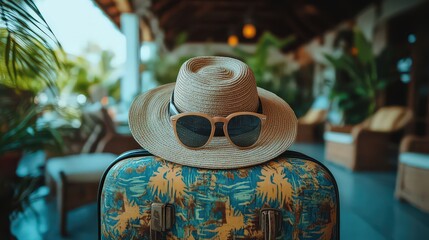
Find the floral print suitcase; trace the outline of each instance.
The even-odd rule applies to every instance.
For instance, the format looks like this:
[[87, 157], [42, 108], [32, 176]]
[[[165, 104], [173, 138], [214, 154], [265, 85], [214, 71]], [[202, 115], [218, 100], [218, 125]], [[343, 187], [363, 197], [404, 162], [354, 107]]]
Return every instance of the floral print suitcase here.
[[100, 183], [99, 196], [99, 239], [249, 239], [339, 239], [339, 202], [338, 189], [334, 178], [328, 169], [316, 160], [297, 152], [287, 151], [277, 158], [263, 164], [245, 168], [225, 170], [215, 170], [194, 168], [175, 164], [154, 156], [143, 150], [136, 150], [122, 155], [107, 169]]

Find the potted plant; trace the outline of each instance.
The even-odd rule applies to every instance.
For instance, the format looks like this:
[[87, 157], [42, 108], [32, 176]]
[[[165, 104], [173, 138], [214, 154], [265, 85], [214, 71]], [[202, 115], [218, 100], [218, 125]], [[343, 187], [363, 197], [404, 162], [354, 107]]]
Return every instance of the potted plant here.
[[40, 125], [37, 120], [42, 112], [46, 110], [47, 106], [39, 106], [35, 98], [37, 92], [47, 88], [55, 95], [55, 81], [58, 70], [61, 66], [59, 55], [62, 51], [57, 52], [61, 47], [48, 25], [32, 0], [5, 0], [0, 2], [0, 106], [0, 203], [0, 235], [6, 239], [13, 239], [10, 229], [10, 218], [29, 204], [31, 193], [37, 187], [38, 179], [30, 177], [17, 177], [16, 170], [18, 161], [24, 152], [41, 149], [48, 145], [57, 145], [61, 143], [60, 135], [53, 129], [47, 125]]
[[[112, 65], [112, 62], [114, 55], [111, 51], [99, 49], [95, 44], [90, 44], [87, 48], [85, 55], [79, 56], [68, 56], [66, 60], [63, 63], [63, 70], [57, 79], [56, 84], [59, 90], [59, 94], [63, 97], [74, 94], [82, 94], [85, 96], [91, 96], [91, 87], [96, 86], [103, 86], [107, 91], [108, 96], [112, 96], [115, 100], [119, 100], [120, 96], [120, 78], [117, 73], [117, 69]], [[91, 55], [97, 55], [99, 58], [98, 62], [90, 62], [87, 58]]]
[[381, 77], [380, 70], [377, 66], [377, 57], [373, 54], [371, 42], [366, 39], [362, 32], [358, 29], [354, 29], [351, 34], [352, 38], [352, 42], [351, 46], [344, 49], [342, 54], [338, 57], [331, 54], [325, 54], [325, 57], [336, 70], [336, 80], [332, 88], [330, 96], [331, 100], [335, 101], [342, 112], [343, 117], [342, 122], [345, 124], [355, 124], [359, 123], [375, 112], [377, 103], [378, 93], [387, 86], [388, 80]]
[[295, 37], [292, 35], [281, 40], [269, 32], [264, 32], [256, 44], [254, 51], [250, 52], [244, 50], [239, 47], [235, 47], [234, 50], [235, 55], [249, 65], [253, 72], [258, 86], [268, 90], [274, 93], [288, 102], [294, 110], [296, 114], [301, 115], [309, 108], [312, 101], [311, 96], [305, 96], [305, 91], [298, 91], [297, 87], [296, 78], [297, 72], [289, 73], [285, 71], [287, 69], [286, 62], [269, 63], [271, 49], [276, 49], [281, 50], [295, 41]]

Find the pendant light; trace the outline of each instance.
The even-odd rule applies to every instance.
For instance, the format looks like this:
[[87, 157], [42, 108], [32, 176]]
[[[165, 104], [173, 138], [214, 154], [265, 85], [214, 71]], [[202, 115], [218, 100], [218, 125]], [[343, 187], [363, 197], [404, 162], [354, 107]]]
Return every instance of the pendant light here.
[[232, 46], [230, 47], [235, 47], [239, 42], [239, 40], [237, 36], [238, 35], [232, 34], [228, 37], [228, 45]]
[[256, 33], [256, 27], [251, 23], [247, 23], [243, 25], [242, 32], [243, 36], [247, 39], [251, 39], [255, 37]]

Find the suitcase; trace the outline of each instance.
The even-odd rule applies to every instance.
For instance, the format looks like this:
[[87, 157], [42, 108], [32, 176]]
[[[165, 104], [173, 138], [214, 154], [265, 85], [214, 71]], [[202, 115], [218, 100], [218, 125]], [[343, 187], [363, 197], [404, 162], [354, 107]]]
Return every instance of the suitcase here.
[[98, 205], [99, 231], [99, 239], [251, 239], [339, 239], [339, 201], [338, 188], [334, 177], [326, 167], [312, 158], [298, 152], [287, 151], [277, 158], [259, 165], [239, 169], [219, 170], [201, 169], [179, 165], [154, 156], [144, 150], [136, 150], [122, 154], [106, 171], [100, 182]]

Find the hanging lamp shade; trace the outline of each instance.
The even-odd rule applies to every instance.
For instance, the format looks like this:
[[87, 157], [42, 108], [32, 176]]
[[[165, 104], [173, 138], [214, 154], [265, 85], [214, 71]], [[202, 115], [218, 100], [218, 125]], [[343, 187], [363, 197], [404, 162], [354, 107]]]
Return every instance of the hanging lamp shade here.
[[228, 45], [232, 46], [230, 47], [235, 47], [238, 43], [239, 41], [237, 36], [235, 35], [230, 35], [228, 38]]
[[248, 23], [244, 25], [242, 31], [243, 36], [248, 39], [254, 38], [256, 34], [256, 28], [253, 24], [249, 23]]

